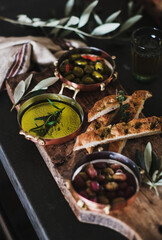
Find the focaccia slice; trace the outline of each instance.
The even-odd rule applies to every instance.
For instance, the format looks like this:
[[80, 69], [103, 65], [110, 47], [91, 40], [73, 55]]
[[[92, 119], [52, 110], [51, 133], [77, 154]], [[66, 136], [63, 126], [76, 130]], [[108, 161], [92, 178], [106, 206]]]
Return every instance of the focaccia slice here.
[[[135, 119], [133, 118], [137, 119], [143, 108], [145, 102], [148, 98], [152, 97], [152, 95], [149, 91], [143, 90], [137, 90], [139, 91], [135, 91], [132, 95], [132, 100], [131, 98], [129, 105], [131, 106], [125, 111], [128, 111], [130, 114], [130, 120]], [[127, 140], [123, 140], [121, 141], [117, 141], [110, 143], [108, 147], [108, 151], [116, 152], [121, 153], [126, 144]]]
[[120, 140], [136, 138], [151, 135], [158, 134], [162, 133], [162, 117], [159, 117], [153, 116], [151, 117], [138, 119], [134, 119], [127, 123], [120, 123], [108, 126], [95, 131], [88, 131], [84, 133], [83, 133], [77, 137], [76, 142], [74, 146], [74, 151], [79, 150], [84, 148], [95, 147], [95, 146], [100, 144], [104, 144], [115, 141]]
[[[115, 110], [120, 107], [120, 104], [118, 100], [117, 99], [116, 95], [111, 95], [107, 96], [102, 99], [101, 99], [95, 103], [91, 110], [89, 111], [88, 116], [88, 122], [90, 122], [110, 112], [114, 110]], [[130, 100], [131, 96], [125, 95], [126, 99], [121, 103], [123, 104], [128, 103]]]

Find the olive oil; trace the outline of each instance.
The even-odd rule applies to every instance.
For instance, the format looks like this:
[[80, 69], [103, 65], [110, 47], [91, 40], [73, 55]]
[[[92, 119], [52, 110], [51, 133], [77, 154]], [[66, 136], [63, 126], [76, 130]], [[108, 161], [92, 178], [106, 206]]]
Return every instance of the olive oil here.
[[[80, 117], [78, 113], [72, 107], [65, 103], [54, 101], [52, 102], [58, 107], [62, 109], [65, 108], [62, 112], [58, 122], [53, 126], [50, 129], [44, 137], [44, 138], [49, 139], [55, 139], [59, 138], [64, 137], [76, 131], [79, 127], [81, 123]], [[30, 130], [36, 127], [34, 119], [37, 118], [48, 115], [53, 113], [53, 107], [50, 103], [46, 102], [42, 102], [31, 107], [27, 110], [25, 112], [22, 117], [21, 121], [21, 125], [24, 130], [24, 131], [32, 133], [32, 135], [36, 136], [38, 135], [34, 132], [30, 132]], [[42, 126], [43, 122], [42, 120], [39, 120], [36, 122], [38, 126]]]

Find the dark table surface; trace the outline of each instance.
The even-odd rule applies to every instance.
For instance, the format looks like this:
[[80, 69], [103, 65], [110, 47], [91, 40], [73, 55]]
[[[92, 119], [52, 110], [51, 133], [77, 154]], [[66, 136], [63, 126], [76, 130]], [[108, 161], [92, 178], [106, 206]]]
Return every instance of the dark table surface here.
[[[18, 134], [19, 128], [18, 128], [16, 111], [9, 112], [12, 105], [6, 91], [0, 92], [0, 109], [1, 113], [0, 122], [0, 159], [9, 178], [37, 234], [39, 239], [59, 240], [68, 239], [105, 239], [126, 239], [118, 233], [105, 227], [81, 223], [77, 220], [69, 206], [65, 200], [42, 158], [34, 144], [26, 140]], [[135, 90], [140, 89], [150, 90], [153, 94], [152, 100], [148, 100], [143, 111], [146, 116], [156, 115], [158, 116], [162, 115], [162, 110], [161, 106], [162, 98], [162, 80], [160, 76], [157, 80], [147, 84], [143, 84], [135, 81], [131, 75], [130, 47], [130, 43], [122, 44], [105, 41], [100, 41], [89, 39], [88, 45], [99, 47], [117, 57], [116, 61], [118, 78], [126, 91], [130, 94]], [[0, 15], [15, 18], [16, 14], [23, 13], [35, 17], [49, 18], [51, 13], [52, 9], [62, 9], [62, 6], [65, 1], [37, 0], [20, 1], [11, 1], [1, 0], [0, 7]], [[0, 22], [0, 35], [3, 36], [41, 35], [43, 33], [38, 30], [21, 27], [4, 22]], [[142, 25], [154, 25], [154, 22], [146, 15], [144, 19], [133, 28]], [[108, 9], [108, 3], [113, 1], [102, 1]]]

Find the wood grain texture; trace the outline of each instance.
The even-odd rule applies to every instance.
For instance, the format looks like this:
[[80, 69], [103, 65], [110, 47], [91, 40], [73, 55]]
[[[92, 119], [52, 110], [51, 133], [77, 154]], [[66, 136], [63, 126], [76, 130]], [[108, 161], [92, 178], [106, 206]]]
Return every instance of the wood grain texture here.
[[[86, 150], [82, 150], [74, 152], [73, 149], [75, 139], [74, 139], [64, 144], [58, 145], [39, 146], [41, 145], [36, 144], [37, 147], [52, 175], [68, 203], [78, 219], [83, 222], [101, 225], [118, 231], [129, 239], [136, 240], [134, 239], [143, 240], [158, 240], [162, 239], [162, 234], [161, 230], [162, 226], [162, 187], [159, 187], [160, 198], [158, 198], [153, 190], [150, 190], [146, 185], [142, 185], [136, 199], [132, 204], [117, 212], [110, 213], [109, 215], [96, 213], [91, 211], [80, 208], [77, 204], [77, 202], [66, 185], [67, 180], [70, 180], [73, 168], [76, 163], [81, 160], [84, 155], [87, 154]], [[87, 120], [87, 114], [89, 110], [94, 104], [98, 100], [109, 94], [114, 94], [117, 89], [122, 89], [118, 81], [116, 81], [107, 86], [105, 91], [102, 92], [98, 90], [90, 93], [85, 92], [81, 92], [78, 94], [76, 99], [82, 107], [85, 114], [85, 118], [81, 132], [85, 131], [88, 125]], [[123, 154], [135, 161], [135, 151], [138, 149], [143, 151], [148, 141], [150, 141], [154, 151], [158, 157], [162, 155], [162, 140], [161, 136], [157, 135], [155, 136], [145, 137], [138, 139], [133, 139], [128, 141], [123, 151]], [[14, 89], [19, 81], [26, 78], [28, 74], [23, 74], [6, 81], [6, 86], [8, 94], [13, 103], [13, 95]], [[53, 69], [50, 68], [40, 73], [34, 73], [33, 82], [33, 86], [42, 79], [53, 75]], [[54, 86], [49, 88], [48, 92], [58, 93], [61, 87], [61, 83], [57, 82]], [[71, 97], [73, 94], [72, 90], [64, 89], [64, 95]], [[108, 150], [108, 145], [104, 145], [104, 150]], [[17, 105], [17, 109], [18, 111], [21, 105]]]

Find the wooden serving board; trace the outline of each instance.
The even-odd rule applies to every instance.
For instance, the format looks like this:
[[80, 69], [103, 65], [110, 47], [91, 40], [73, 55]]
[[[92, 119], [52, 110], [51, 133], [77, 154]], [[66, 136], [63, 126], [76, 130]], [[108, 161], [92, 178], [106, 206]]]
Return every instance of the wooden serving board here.
[[[162, 187], [159, 187], [160, 198], [156, 196], [155, 192], [147, 187], [142, 185], [136, 199], [132, 204], [117, 212], [110, 213], [109, 215], [96, 213], [89, 210], [82, 209], [78, 206], [76, 201], [67, 187], [66, 180], [70, 180], [72, 170], [76, 162], [80, 161], [85, 154], [87, 154], [86, 150], [82, 150], [74, 152], [73, 147], [75, 140], [74, 139], [64, 144], [58, 145], [39, 146], [41, 145], [36, 144], [38, 149], [60, 189], [78, 219], [83, 222], [101, 225], [118, 231], [129, 239], [136, 240], [134, 239], [142, 240], [158, 240], [162, 239]], [[121, 87], [117, 80], [106, 87], [105, 91], [102, 92], [98, 90], [94, 92], [79, 92], [76, 99], [82, 107], [85, 114], [85, 118], [81, 132], [85, 131], [88, 125], [87, 120], [87, 114], [89, 110], [94, 104], [98, 100], [109, 94], [114, 94], [116, 89], [121, 89]], [[154, 136], [144, 137], [127, 141], [127, 143], [123, 151], [123, 154], [135, 161], [135, 151], [138, 149], [143, 151], [148, 141], [152, 143], [153, 150], [159, 158], [162, 154], [162, 138], [158, 135]], [[13, 103], [13, 93], [15, 88], [19, 81], [26, 78], [29, 74], [28, 73], [6, 80], [6, 86], [8, 94]], [[33, 86], [42, 79], [53, 76], [53, 68], [49, 68], [42, 73], [34, 73], [32, 82]], [[47, 92], [59, 93], [61, 87], [61, 83], [59, 80], [54, 86], [49, 88]], [[73, 93], [70, 89], [64, 89], [64, 95], [71, 97]], [[107, 145], [105, 145], [103, 150], [107, 150]], [[19, 110], [20, 106], [15, 107]]]

